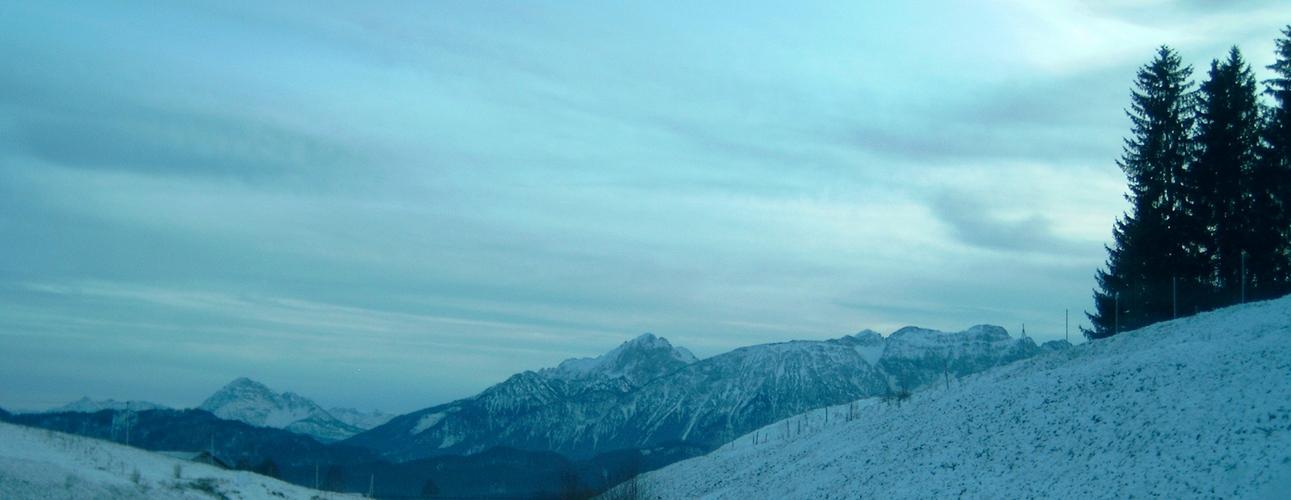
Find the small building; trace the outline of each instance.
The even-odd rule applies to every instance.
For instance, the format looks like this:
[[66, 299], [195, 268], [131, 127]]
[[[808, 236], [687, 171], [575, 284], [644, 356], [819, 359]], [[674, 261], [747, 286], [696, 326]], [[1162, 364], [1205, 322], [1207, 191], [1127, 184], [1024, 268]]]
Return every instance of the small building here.
[[206, 451], [157, 451], [156, 453], [187, 461], [211, 465], [225, 469], [230, 469], [230, 467], [213, 455]]

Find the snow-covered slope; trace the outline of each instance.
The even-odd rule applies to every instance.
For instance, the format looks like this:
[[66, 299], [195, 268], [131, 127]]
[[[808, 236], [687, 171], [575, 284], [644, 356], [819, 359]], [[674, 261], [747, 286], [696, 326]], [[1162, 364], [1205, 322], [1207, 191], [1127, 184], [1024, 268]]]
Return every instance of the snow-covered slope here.
[[650, 334], [643, 335], [596, 359], [567, 360], [556, 368], [518, 374], [476, 396], [397, 417], [385, 425], [351, 438], [347, 443], [379, 450], [388, 458], [398, 461], [448, 454], [469, 454], [500, 446], [537, 451], [554, 451], [576, 459], [618, 449], [639, 449], [679, 442], [709, 450], [770, 422], [812, 409], [919, 386], [938, 380], [951, 380], [997, 365], [1036, 355], [1043, 351], [1029, 339], [1013, 339], [1000, 327], [980, 326], [955, 334], [907, 327], [887, 338], [870, 331], [829, 341], [800, 341], [747, 347], [699, 361], [688, 352]]
[[363, 412], [354, 408], [343, 408], [333, 407], [326, 411], [341, 422], [359, 429], [366, 430], [376, 427], [385, 423], [397, 415], [376, 410], [369, 412]]
[[932, 384], [902, 403], [867, 400], [833, 408], [827, 425], [824, 410], [767, 425], [705, 456], [683, 461], [643, 476], [640, 483], [650, 498], [674, 499], [819, 498], [1291, 498], [1291, 297], [1235, 307], [1153, 326], [1030, 359], [956, 382]]
[[358, 498], [351, 495], [324, 493], [243, 471], [230, 471], [99, 440], [0, 422], [0, 498], [11, 499], [76, 500], [85, 499], [191, 500], [225, 499], [230, 500], [306, 500], [322, 498]]
[[95, 401], [86, 396], [81, 399], [59, 407], [44, 411], [44, 413], [75, 412], [92, 413], [104, 410], [119, 410], [142, 411], [162, 409], [171, 409], [163, 405], [142, 401], [131, 400], [123, 402], [111, 399]]
[[255, 426], [277, 428], [315, 437], [324, 443], [345, 439], [362, 431], [337, 419], [311, 400], [290, 392], [280, 394], [257, 382], [246, 378], [238, 378], [225, 386], [202, 403], [198, 408], [210, 412], [223, 419], [241, 421]]

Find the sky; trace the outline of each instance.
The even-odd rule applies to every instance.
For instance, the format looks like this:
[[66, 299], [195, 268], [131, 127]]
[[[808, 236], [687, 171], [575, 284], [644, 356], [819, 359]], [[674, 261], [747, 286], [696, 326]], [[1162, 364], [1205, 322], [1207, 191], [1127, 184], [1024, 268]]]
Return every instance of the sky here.
[[886, 335], [907, 324], [953, 332], [988, 323], [1044, 341], [1064, 338], [1066, 310], [1076, 342], [1115, 219], [1127, 209], [1125, 180], [1115, 163], [1130, 125], [1125, 114], [1135, 71], [1164, 43], [1178, 50], [1202, 79], [1210, 62], [1237, 44], [1263, 79], [1291, 7], [1280, 1], [932, 0], [921, 2], [311, 2], [249, 1], [0, 2], [0, 408], [45, 409], [85, 396], [193, 407], [226, 383], [242, 375], [332, 406], [407, 412], [474, 394], [514, 373], [604, 352], [647, 331], [706, 357], [756, 343], [836, 338], [870, 328]]

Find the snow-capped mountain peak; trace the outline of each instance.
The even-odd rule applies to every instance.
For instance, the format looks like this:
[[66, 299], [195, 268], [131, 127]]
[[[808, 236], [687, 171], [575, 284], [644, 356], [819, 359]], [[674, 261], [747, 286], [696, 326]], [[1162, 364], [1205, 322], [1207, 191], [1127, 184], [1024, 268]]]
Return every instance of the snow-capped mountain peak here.
[[308, 399], [289, 392], [280, 394], [257, 382], [244, 377], [232, 381], [203, 402], [198, 408], [212, 413], [224, 419], [237, 420], [253, 425], [263, 427], [284, 428], [292, 423], [309, 417], [317, 413], [326, 413], [323, 409]]
[[574, 358], [565, 360], [558, 367], [541, 370], [539, 373], [552, 378], [575, 380], [603, 376], [607, 378], [616, 378], [620, 377], [637, 386], [691, 364], [697, 361], [694, 355], [684, 347], [674, 346], [666, 339], [649, 333], [645, 333], [596, 358]]
[[881, 345], [884, 341], [884, 337], [879, 333], [869, 329], [866, 329], [854, 335], [843, 338], [860, 345]]
[[223, 419], [241, 421], [255, 426], [283, 429], [312, 436], [324, 442], [341, 440], [363, 431], [337, 419], [311, 400], [291, 392], [277, 393], [261, 383], [242, 377], [231, 382], [204, 401], [198, 408], [210, 412]]

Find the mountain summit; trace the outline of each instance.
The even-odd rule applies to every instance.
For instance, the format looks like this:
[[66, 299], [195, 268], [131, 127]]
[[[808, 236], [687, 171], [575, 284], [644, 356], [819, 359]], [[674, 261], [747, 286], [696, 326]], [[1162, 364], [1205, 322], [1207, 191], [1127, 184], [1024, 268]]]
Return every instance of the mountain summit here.
[[243, 377], [232, 381], [203, 402], [198, 408], [210, 412], [223, 419], [241, 421], [254, 426], [277, 428], [311, 436], [323, 442], [333, 442], [352, 436], [364, 430], [340, 421], [311, 400], [291, 392], [277, 393], [259, 382]]
[[622, 378], [633, 385], [640, 386], [652, 380], [682, 368], [697, 361], [694, 355], [684, 347], [674, 347], [667, 339], [646, 333], [596, 358], [579, 358], [566, 360], [556, 367], [539, 370], [540, 375], [568, 380], [576, 380], [596, 377], [613, 378]]

